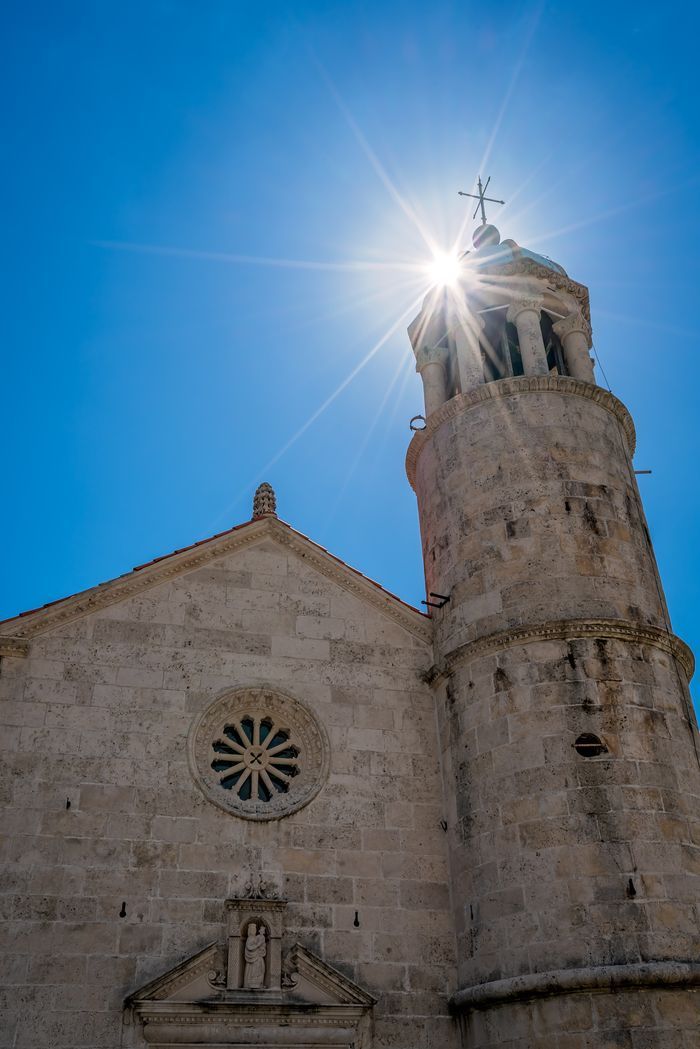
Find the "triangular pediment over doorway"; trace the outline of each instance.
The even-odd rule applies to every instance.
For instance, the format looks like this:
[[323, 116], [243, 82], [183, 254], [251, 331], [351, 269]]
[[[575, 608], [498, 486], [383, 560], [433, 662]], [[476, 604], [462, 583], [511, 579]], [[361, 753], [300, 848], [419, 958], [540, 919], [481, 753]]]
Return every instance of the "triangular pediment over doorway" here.
[[293, 999], [320, 1005], [373, 1007], [375, 999], [367, 992], [351, 980], [297, 943], [287, 955], [288, 989]]
[[278, 989], [254, 990], [229, 989], [226, 985], [227, 948], [224, 944], [212, 943], [180, 964], [131, 994], [124, 1003], [128, 1012], [141, 1027], [147, 1045], [195, 1047], [211, 1046], [270, 1047], [311, 1047], [333, 1046], [337, 1049], [371, 1049], [371, 1011], [376, 999], [353, 981], [299, 944], [295, 944], [286, 954], [281, 984]]

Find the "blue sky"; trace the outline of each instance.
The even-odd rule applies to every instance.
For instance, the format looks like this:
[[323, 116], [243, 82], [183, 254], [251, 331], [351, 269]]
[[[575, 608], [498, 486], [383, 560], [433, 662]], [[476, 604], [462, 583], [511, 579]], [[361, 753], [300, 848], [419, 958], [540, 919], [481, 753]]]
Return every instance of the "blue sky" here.
[[458, 195], [481, 171], [510, 205], [493, 216], [504, 234], [551, 256], [590, 288], [595, 343], [611, 387], [632, 411], [638, 430], [637, 467], [654, 470], [640, 480], [676, 632], [700, 649], [696, 544], [700, 506], [697, 484], [697, 260], [700, 178], [695, 44], [700, 17], [692, 3], [357, 3], [130, 2], [56, 0], [5, 5], [3, 95], [11, 104], [1, 176], [8, 219], [5, 225], [3, 560], [0, 613], [7, 615], [84, 588], [249, 517], [253, 487], [265, 478], [277, 489], [280, 516], [409, 601], [424, 597], [415, 500], [403, 473], [409, 420], [423, 405], [405, 331], [419, 287], [403, 270], [376, 265], [423, 260], [429, 254], [400, 201], [408, 202], [440, 243], [450, 244], [466, 209]]

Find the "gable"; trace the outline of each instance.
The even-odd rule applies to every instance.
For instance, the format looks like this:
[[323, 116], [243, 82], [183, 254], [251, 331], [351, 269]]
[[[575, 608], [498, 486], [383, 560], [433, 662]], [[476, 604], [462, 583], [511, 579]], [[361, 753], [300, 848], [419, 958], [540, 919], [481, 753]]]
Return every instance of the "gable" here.
[[[235, 573], [224, 585], [250, 591], [249, 604], [257, 611], [273, 610], [276, 597], [288, 597], [287, 607], [303, 609], [310, 616], [323, 604], [322, 597], [330, 604], [332, 590], [336, 591], [336, 605], [342, 604], [341, 596], [373, 616], [375, 628], [381, 633], [380, 623], [395, 623], [409, 637], [429, 644], [432, 625], [427, 617], [273, 516], [267, 516], [252, 521], [188, 548], [138, 567], [128, 574], [88, 590], [6, 621], [0, 625], [0, 654], [18, 656], [26, 654], [26, 642], [55, 628], [136, 598], [175, 582], [191, 584], [206, 601], [205, 590], [223, 582], [222, 571]], [[158, 599], [144, 597], [139, 607], [144, 609], [158, 603]], [[264, 556], [251, 559], [245, 555], [251, 550]], [[114, 612], [113, 618], [129, 618], [126, 609], [124, 615]], [[315, 590], [320, 600], [313, 601]], [[259, 586], [254, 586], [253, 573]], [[327, 580], [325, 589], [320, 580]], [[266, 559], [270, 570], [265, 570]]]

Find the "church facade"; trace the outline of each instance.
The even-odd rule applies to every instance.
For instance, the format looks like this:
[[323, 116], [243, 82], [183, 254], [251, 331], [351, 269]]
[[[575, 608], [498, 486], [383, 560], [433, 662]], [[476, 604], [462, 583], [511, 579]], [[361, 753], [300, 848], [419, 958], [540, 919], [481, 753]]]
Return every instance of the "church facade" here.
[[671, 628], [633, 469], [634, 425], [622, 402], [594, 382], [587, 289], [554, 264], [483, 225], [453, 287], [431, 290], [409, 332], [426, 397], [405, 461], [418, 501], [430, 615], [410, 607], [279, 519], [270, 486], [259, 487], [250, 521], [94, 588], [0, 624], [3, 830], [2, 1048], [123, 1049], [150, 1046], [382, 1049], [698, 1048], [700, 1042], [700, 745], [688, 687], [694, 658]]

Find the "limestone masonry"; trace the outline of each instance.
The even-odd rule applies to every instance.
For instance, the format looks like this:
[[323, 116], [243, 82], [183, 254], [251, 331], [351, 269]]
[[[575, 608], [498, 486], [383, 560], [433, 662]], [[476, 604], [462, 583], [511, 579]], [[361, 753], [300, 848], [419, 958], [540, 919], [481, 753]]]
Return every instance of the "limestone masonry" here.
[[621, 401], [594, 383], [588, 291], [554, 263], [481, 226], [454, 285], [431, 289], [409, 332], [426, 399], [405, 463], [418, 500], [430, 617], [408, 606], [279, 520], [271, 486], [258, 488], [251, 521], [87, 591], [0, 624], [3, 838], [0, 1049], [135, 1049], [146, 1046], [390, 1049], [686, 1049], [700, 1048], [700, 745], [688, 687], [694, 658], [671, 627], [633, 469], [634, 425]]

